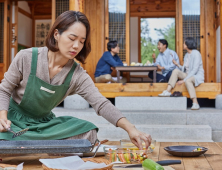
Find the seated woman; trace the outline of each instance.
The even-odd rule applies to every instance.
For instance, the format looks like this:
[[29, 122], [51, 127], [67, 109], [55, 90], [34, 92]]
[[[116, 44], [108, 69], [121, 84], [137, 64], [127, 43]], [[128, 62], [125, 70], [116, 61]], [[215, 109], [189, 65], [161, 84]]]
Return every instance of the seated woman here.
[[[193, 102], [193, 104], [191, 108], [193, 110], [198, 110], [200, 107], [198, 103], [195, 91], [195, 87], [199, 85], [204, 82], [204, 71], [202, 62], [202, 58], [200, 52], [196, 50], [196, 43], [194, 39], [195, 38], [189, 37], [187, 39], [186, 37], [184, 44], [184, 48], [187, 52], [184, 58], [184, 65], [182, 66], [178, 64], [174, 59], [173, 62], [180, 70], [176, 69], [173, 72], [168, 83], [168, 85], [167, 90], [163, 91], [163, 93], [158, 96], [165, 97], [170, 96], [172, 88], [174, 88], [176, 83], [176, 81], [178, 85], [182, 85], [184, 82], [191, 98]], [[177, 82], [178, 78], [179, 79], [181, 80]]]

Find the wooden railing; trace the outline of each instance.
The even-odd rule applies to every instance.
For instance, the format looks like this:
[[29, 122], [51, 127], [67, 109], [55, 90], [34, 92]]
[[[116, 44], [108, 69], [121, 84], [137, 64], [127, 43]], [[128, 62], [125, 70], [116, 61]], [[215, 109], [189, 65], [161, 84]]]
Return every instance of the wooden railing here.
[[[167, 87], [167, 83], [127, 83], [124, 85], [120, 83], [113, 83], [109, 84], [103, 83], [95, 83], [95, 85], [101, 93], [104, 96], [108, 98], [113, 98], [119, 96], [158, 96], [158, 94], [162, 93]], [[217, 95], [221, 94], [221, 84], [219, 83], [204, 83], [197, 87], [196, 88], [196, 92], [197, 98], [204, 98], [215, 99]], [[189, 94], [186, 88], [185, 84], [181, 85], [176, 85], [172, 92], [177, 91], [178, 91], [182, 92], [183, 96], [188, 97], [189, 97]]]

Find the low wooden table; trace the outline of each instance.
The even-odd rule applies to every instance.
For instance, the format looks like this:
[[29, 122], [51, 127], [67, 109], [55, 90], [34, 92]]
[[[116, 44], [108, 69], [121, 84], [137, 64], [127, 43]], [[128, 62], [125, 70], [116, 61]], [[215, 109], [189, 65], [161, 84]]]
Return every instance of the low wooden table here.
[[[152, 158], [154, 161], [163, 160], [181, 160], [182, 164], [178, 165], [172, 165], [170, 166], [176, 170], [222, 170], [222, 142], [218, 143], [212, 142], [196, 143], [170, 142], [160, 142], [162, 143], [157, 142], [153, 153], [152, 154]], [[8, 157], [0, 157], [3, 159], [2, 163], [12, 164], [17, 165], [23, 162], [24, 162], [24, 170], [43, 170], [41, 162], [39, 162], [39, 159], [50, 158], [58, 158], [55, 156], [48, 156], [47, 154], [43, 154], [35, 155], [32, 154], [24, 156]], [[198, 157], [175, 157], [167, 153], [163, 148], [167, 146], [171, 146], [174, 145], [196, 145], [208, 148], [208, 150], [205, 154]], [[125, 168], [120, 169], [114, 168], [117, 170], [137, 170], [137, 168]], [[108, 142], [104, 144], [113, 145], [119, 144], [119, 142]]]
[[119, 84], [120, 80], [120, 72], [146, 72], [153, 71], [153, 83], [156, 83], [156, 73], [158, 68], [156, 67], [158, 66], [118, 66], [115, 68], [117, 72], [117, 81]]

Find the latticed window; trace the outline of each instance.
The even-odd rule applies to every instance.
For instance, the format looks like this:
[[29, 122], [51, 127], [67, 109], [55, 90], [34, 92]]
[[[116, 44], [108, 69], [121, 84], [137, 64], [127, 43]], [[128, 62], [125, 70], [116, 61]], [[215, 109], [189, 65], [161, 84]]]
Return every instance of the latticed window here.
[[[197, 44], [197, 50], [201, 51], [200, 50], [200, 0], [182, 0], [182, 7], [183, 25], [183, 40], [188, 37], [193, 37], [195, 40]], [[183, 51], [184, 55], [186, 52], [187, 51]]]
[[197, 44], [197, 50], [201, 51], [200, 50], [200, 15], [183, 15], [183, 39], [185, 40], [186, 37], [193, 37], [195, 40]]
[[126, 61], [126, 0], [117, 0], [119, 1], [113, 0], [109, 0], [109, 40], [114, 40], [118, 41], [118, 44], [120, 48], [119, 54], [118, 54], [120, 58], [122, 61]]
[[120, 48], [119, 54], [118, 54], [120, 58], [122, 61], [126, 61], [126, 43], [125, 45], [126, 37], [126, 25], [125, 21], [126, 21], [125, 17], [125, 13], [109, 13], [109, 40], [117, 40]]
[[0, 3], [0, 63], [3, 63], [3, 51], [4, 53], [3, 49], [3, 45], [4, 41], [3, 42], [4, 34], [4, 3]]
[[69, 0], [56, 0], [56, 18], [61, 14], [64, 12], [69, 10]]

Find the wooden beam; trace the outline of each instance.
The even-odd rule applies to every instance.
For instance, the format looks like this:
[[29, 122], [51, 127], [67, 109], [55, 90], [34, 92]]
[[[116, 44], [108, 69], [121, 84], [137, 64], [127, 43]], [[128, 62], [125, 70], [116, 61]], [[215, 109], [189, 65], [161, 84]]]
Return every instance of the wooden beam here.
[[130, 15], [132, 17], [145, 17], [149, 18], [150, 17], [158, 17], [156, 18], [161, 17], [165, 18], [168, 17], [166, 18], [171, 17], [176, 17], [176, 12], [131, 12]]
[[37, 20], [38, 19], [51, 19], [53, 17], [50, 15], [34, 15], [33, 19]]
[[[110, 97], [125, 96], [157, 96], [164, 90], [167, 88], [167, 83], [128, 83], [124, 85], [120, 83], [106, 84], [108, 83], [95, 83], [96, 88], [97, 87], [101, 94], [108, 98]], [[197, 98], [204, 98], [215, 99], [217, 95], [221, 93], [221, 84], [219, 83], [204, 83], [199, 86], [195, 88], [196, 94], [197, 94]], [[187, 90], [185, 84], [181, 85], [176, 85], [172, 92], [177, 91], [178, 91], [182, 92], [183, 96], [189, 97], [188, 91]]]
[[32, 14], [29, 13], [22, 9], [23, 8], [18, 7], [18, 12], [19, 12], [24, 15], [31, 19], [32, 19]]
[[51, 21], [52, 19], [52, 24], [50, 25], [53, 25], [55, 21], [56, 17], [56, 0], [52, 0], [52, 13], [51, 18], [52, 16]]

